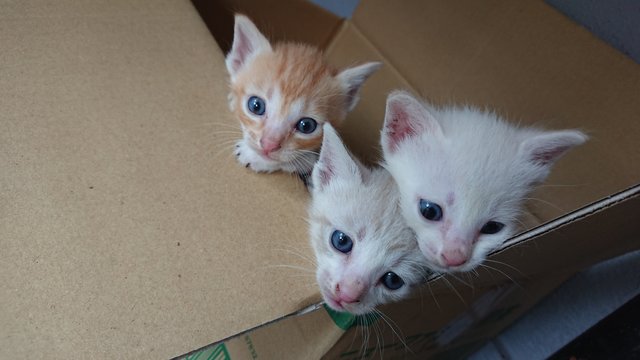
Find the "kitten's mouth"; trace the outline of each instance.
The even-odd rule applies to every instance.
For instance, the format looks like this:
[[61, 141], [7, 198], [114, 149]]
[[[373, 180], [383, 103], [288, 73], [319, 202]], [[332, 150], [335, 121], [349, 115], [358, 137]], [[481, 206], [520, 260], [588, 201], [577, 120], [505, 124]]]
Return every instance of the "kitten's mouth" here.
[[339, 302], [328, 296], [325, 296], [325, 301], [329, 307], [333, 308], [335, 310], [341, 311], [345, 311], [345, 309]]
[[333, 296], [330, 292], [323, 289], [321, 289], [321, 293], [324, 300], [327, 305], [331, 308], [337, 311], [346, 312], [348, 311], [340, 302], [337, 298]]
[[255, 145], [251, 143], [250, 146], [254, 152], [262, 158], [267, 161], [276, 162], [280, 161], [279, 156], [279, 152], [272, 152], [268, 154], [265, 154], [265, 153], [260, 147]]
[[460, 273], [470, 271], [475, 267], [473, 265], [469, 265], [471, 261], [469, 260], [463, 264], [456, 266], [448, 266], [438, 263], [440, 262], [429, 261], [429, 265], [428, 267], [432, 270], [436, 272], [443, 273]]

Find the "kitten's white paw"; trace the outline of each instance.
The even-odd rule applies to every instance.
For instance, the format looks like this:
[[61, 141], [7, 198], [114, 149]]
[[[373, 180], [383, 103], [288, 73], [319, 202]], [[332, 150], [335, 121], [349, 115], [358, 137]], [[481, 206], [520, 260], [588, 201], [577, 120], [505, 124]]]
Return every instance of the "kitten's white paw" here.
[[235, 152], [236, 158], [240, 164], [256, 172], [273, 172], [281, 169], [281, 166], [277, 162], [269, 161], [263, 158], [263, 157], [256, 153], [254, 149], [247, 145], [244, 138], [236, 143], [234, 150]]

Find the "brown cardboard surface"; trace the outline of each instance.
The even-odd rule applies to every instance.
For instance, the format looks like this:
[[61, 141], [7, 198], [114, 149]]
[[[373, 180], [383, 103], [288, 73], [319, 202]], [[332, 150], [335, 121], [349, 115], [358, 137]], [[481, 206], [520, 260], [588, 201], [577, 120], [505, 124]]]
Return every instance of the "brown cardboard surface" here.
[[355, 109], [350, 113], [340, 129], [342, 135], [350, 150], [362, 160], [371, 163], [376, 163], [380, 160], [379, 141], [380, 130], [383, 122], [387, 94], [393, 89], [410, 88], [409, 83], [400, 75], [365, 37], [349, 22], [344, 22], [326, 51], [327, 60], [333, 65], [340, 68], [352, 65], [358, 60], [363, 61], [381, 61], [383, 65], [366, 83], [362, 88], [360, 100]]
[[[189, 2], [141, 1], [49, 2], [34, 0], [5, 4], [0, 18], [0, 109], [0, 289], [0, 357], [23, 357], [38, 352], [51, 357], [114, 358], [123, 357], [163, 358], [180, 355], [296, 311], [320, 300], [313, 279], [288, 266], [312, 268], [304, 218], [307, 194], [297, 179], [283, 175], [256, 175], [238, 166], [229, 151], [235, 135], [225, 132], [237, 124], [226, 108], [227, 77], [222, 54]], [[534, 196], [556, 205], [533, 205], [535, 225], [639, 182], [637, 141], [640, 137], [637, 119], [640, 70], [634, 64], [539, 2], [489, 0], [482, 2], [403, 2], [403, 8], [376, 0], [364, 0], [351, 24], [325, 14], [312, 23], [319, 10], [305, 2], [292, 0], [281, 3], [299, 11], [294, 17], [273, 4], [265, 5], [264, 22], [274, 21], [274, 36], [321, 44], [332, 39], [326, 50], [331, 61], [340, 66], [356, 61], [383, 60], [386, 66], [366, 83], [360, 103], [343, 128], [346, 140], [360, 156], [375, 161], [386, 92], [395, 87], [409, 88], [440, 103], [451, 101], [489, 105], [517, 120], [555, 127], [581, 127], [593, 136], [589, 144], [569, 154], [555, 168], [549, 184]], [[503, 251], [492, 258], [510, 265], [493, 265], [520, 282], [532, 284], [569, 273], [594, 262], [639, 247], [634, 216], [639, 212], [638, 197], [593, 212], [590, 216]], [[335, 331], [317, 332], [309, 314], [254, 330], [251, 343], [271, 354], [290, 340], [319, 336], [317, 353], [336, 339]], [[489, 288], [504, 281], [498, 271], [473, 281], [478, 288]], [[442, 281], [430, 285], [439, 302], [455, 298]], [[465, 311], [465, 304], [454, 305], [458, 300], [434, 326], [443, 325]], [[410, 302], [389, 307], [390, 313], [411, 314]], [[229, 18], [230, 0], [218, 15]], [[462, 297], [474, 300], [481, 290]], [[247, 0], [244, 6], [252, 12], [254, 2]], [[292, 18], [308, 20], [303, 28]], [[302, 340], [291, 349], [304, 349]]]
[[591, 202], [640, 182], [640, 153], [636, 150], [640, 137], [640, 100], [640, 65], [599, 40], [590, 33], [541, 1], [473, 0], [447, 2], [439, 1], [403, 1], [400, 8], [396, 2], [380, 0], [362, 0], [351, 21], [376, 49], [412, 86], [419, 94], [436, 103], [469, 103], [493, 108], [515, 121], [553, 128], [581, 128], [591, 135], [590, 141], [558, 162], [545, 186], [535, 193], [530, 208], [541, 221], [547, 221]]
[[320, 308], [304, 315], [291, 317], [232, 339], [225, 343], [232, 359], [318, 359], [331, 349], [345, 332], [337, 327], [324, 309]]
[[4, 2], [0, 16], [0, 79], [0, 259], [0, 358], [25, 358], [36, 353], [52, 358], [166, 358], [184, 353], [294, 311], [320, 299], [311, 281], [280, 265], [308, 266], [290, 252], [310, 253], [304, 219], [307, 193], [297, 179], [283, 175], [256, 175], [237, 165], [221, 131], [234, 122], [226, 107], [227, 84], [222, 54], [189, 1], [55, 1]]

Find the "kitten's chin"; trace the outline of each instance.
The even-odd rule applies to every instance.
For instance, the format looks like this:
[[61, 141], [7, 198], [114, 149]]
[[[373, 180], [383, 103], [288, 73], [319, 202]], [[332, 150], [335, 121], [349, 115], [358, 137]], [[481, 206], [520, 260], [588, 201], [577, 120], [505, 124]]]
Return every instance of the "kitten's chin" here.
[[323, 295], [324, 300], [325, 304], [331, 308], [332, 309], [339, 312], [346, 312], [348, 311], [337, 302], [331, 298]]
[[478, 266], [478, 262], [471, 259], [467, 262], [461, 265], [457, 266], [445, 266], [436, 261], [429, 257], [427, 257], [426, 264], [427, 268], [434, 272], [443, 274], [452, 273], [459, 273], [466, 272], [470, 271], [474, 269]]
[[347, 313], [354, 315], [361, 315], [366, 314], [372, 312], [372, 310], [363, 308], [362, 306], [355, 306], [348, 304], [343, 305], [333, 299], [330, 295], [326, 295], [322, 290], [321, 292], [322, 296], [326, 305], [333, 310], [338, 312]]

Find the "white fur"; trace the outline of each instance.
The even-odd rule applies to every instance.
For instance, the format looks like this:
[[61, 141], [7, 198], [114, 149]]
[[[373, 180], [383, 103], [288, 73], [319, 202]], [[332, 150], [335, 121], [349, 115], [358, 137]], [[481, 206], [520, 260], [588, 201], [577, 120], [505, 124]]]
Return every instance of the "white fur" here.
[[[400, 188], [402, 213], [408, 225], [416, 232], [420, 248], [432, 268], [441, 272], [468, 271], [479, 265], [489, 254], [517, 231], [517, 219], [522, 210], [524, 199], [534, 186], [546, 178], [554, 161], [570, 148], [586, 141], [586, 134], [572, 130], [547, 132], [531, 128], [518, 128], [503, 121], [496, 114], [469, 107], [448, 107], [436, 109], [420, 102], [405, 92], [393, 92], [387, 100], [387, 111], [381, 139], [385, 164]], [[444, 215], [440, 221], [431, 221], [424, 218], [419, 211], [420, 198], [440, 204]], [[450, 267], [443, 258], [445, 251], [449, 254], [456, 252], [467, 254], [467, 261], [460, 265]], [[480, 230], [487, 221], [497, 221], [506, 225], [496, 234], [481, 234]], [[394, 131], [406, 121], [414, 133], [403, 138]], [[452, 204], [447, 204], [447, 200], [452, 198]]]
[[[405, 225], [399, 213], [397, 188], [387, 171], [381, 168], [369, 170], [350, 155], [333, 128], [325, 123], [322, 151], [312, 174], [312, 201], [309, 209], [311, 242], [317, 259], [317, 280], [326, 303], [336, 310], [359, 314], [369, 313], [375, 306], [405, 298], [411, 289], [423, 279], [423, 259], [417, 246], [413, 232]], [[337, 283], [343, 290], [356, 280], [365, 284], [365, 294], [355, 303], [336, 304], [331, 299], [335, 299]], [[340, 230], [353, 239], [353, 248], [349, 254], [341, 253], [331, 245], [331, 236], [334, 230]], [[380, 283], [380, 278], [388, 272], [395, 272], [406, 284], [397, 290], [390, 290]]]

